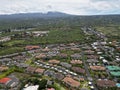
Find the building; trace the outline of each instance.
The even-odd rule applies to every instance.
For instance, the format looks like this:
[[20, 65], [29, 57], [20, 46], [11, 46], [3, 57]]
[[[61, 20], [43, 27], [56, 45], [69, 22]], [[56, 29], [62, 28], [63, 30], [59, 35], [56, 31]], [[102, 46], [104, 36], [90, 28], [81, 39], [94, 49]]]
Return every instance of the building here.
[[97, 86], [102, 88], [115, 87], [116, 87], [116, 83], [114, 81], [108, 80], [97, 80]]
[[12, 40], [10, 39], [12, 38], [8, 36], [6, 37], [0, 37], [0, 42], [4, 42]]
[[1, 79], [0, 80], [0, 84], [1, 84], [8, 87], [14, 87], [18, 85], [19, 84], [19, 80], [17, 78], [13, 77], [9, 78], [11, 77], [6, 77]]
[[7, 66], [0, 66], [0, 72], [1, 72], [5, 71], [9, 69]]
[[82, 61], [80, 60], [71, 60], [70, 63], [73, 64], [82, 64]]
[[35, 70], [35, 73], [41, 74], [40, 75], [44, 73], [45, 69], [38, 68]]
[[61, 62], [58, 60], [49, 60], [48, 63], [53, 64], [59, 64]]
[[29, 66], [28, 68], [27, 66], [26, 72], [28, 73], [32, 73], [33, 75], [34, 71], [35, 73], [36, 67]]
[[68, 85], [68, 86], [78, 88], [80, 86], [80, 82], [75, 80], [70, 77], [65, 77], [62, 81]]
[[60, 65], [66, 68], [71, 68], [73, 66], [70, 64], [65, 62], [61, 62]]
[[90, 69], [96, 71], [105, 71], [107, 69], [105, 67], [101, 66], [90, 66]]
[[32, 33], [34, 37], [37, 37], [42, 36], [40, 37], [44, 36], [47, 36], [49, 32], [50, 31], [33, 31]]
[[29, 50], [38, 49], [41, 47], [39, 46], [29, 45], [25, 47], [25, 50]]
[[79, 67], [73, 67], [71, 68], [74, 72], [78, 73], [85, 74], [85, 70]]

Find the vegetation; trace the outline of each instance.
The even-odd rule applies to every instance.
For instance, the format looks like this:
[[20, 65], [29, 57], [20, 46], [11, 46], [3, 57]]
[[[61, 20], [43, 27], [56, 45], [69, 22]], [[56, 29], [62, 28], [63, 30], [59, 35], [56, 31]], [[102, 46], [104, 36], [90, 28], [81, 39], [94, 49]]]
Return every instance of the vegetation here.
[[14, 53], [18, 53], [24, 51], [24, 48], [22, 47], [5, 47], [7, 48], [3, 47], [5, 48], [0, 49], [0, 55], [5, 55]]
[[13, 67], [11, 68], [5, 72], [1, 74], [0, 73], [0, 78], [1, 78], [5, 77], [14, 72], [23, 72], [23, 69], [17, 68], [18, 67]]

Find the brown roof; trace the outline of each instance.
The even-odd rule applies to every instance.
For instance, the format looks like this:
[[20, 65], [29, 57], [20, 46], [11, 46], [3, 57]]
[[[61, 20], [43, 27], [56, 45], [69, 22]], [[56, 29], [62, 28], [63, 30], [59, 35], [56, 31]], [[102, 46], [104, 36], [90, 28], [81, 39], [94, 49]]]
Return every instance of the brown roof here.
[[85, 70], [79, 67], [72, 67], [72, 70], [75, 72], [84, 74], [85, 72]]
[[101, 66], [91, 66], [89, 67], [93, 70], [97, 70], [102, 71], [106, 69], [105, 67]]
[[35, 57], [39, 59], [42, 58], [46, 58], [46, 55], [42, 53], [38, 55]]
[[64, 82], [72, 87], [79, 87], [80, 86], [80, 82], [77, 81], [69, 77], [65, 77], [63, 80]]
[[84, 53], [87, 54], [94, 54], [94, 51], [90, 50], [85, 50]]
[[1, 72], [4, 71], [8, 70], [9, 68], [5, 66], [0, 66], [0, 70]]
[[19, 56], [21, 55], [13, 57], [14, 60], [25, 60], [25, 57], [23, 56]]
[[116, 83], [114, 81], [108, 80], [97, 80], [97, 86], [102, 87], [112, 87], [116, 86]]
[[35, 46], [29, 45], [31, 46], [26, 46], [25, 49], [27, 50], [38, 49], [41, 47], [39, 46]]
[[78, 60], [71, 60], [70, 63], [73, 64], [82, 64], [82, 61]]
[[56, 73], [54, 76], [54, 78], [59, 79], [57, 80], [62, 80], [64, 77], [65, 76], [60, 73]]
[[80, 48], [71, 48], [71, 50], [76, 51], [80, 51]]
[[46, 70], [44, 69], [38, 68], [34, 71], [37, 73], [41, 73], [41, 74]]
[[64, 53], [60, 53], [59, 56], [63, 58], [66, 58], [68, 55]]
[[49, 60], [48, 62], [51, 64], [59, 64], [61, 62], [58, 60]]
[[34, 71], [37, 69], [34, 67], [29, 66], [26, 70], [27, 72], [34, 73]]
[[96, 55], [87, 55], [87, 58], [90, 59], [97, 59], [100, 58]]

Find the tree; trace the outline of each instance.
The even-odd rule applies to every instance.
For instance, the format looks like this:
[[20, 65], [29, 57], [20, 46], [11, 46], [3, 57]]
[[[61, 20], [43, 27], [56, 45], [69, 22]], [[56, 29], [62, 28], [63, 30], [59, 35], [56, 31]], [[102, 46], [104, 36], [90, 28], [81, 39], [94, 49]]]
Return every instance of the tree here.
[[41, 90], [46, 88], [47, 81], [48, 80], [44, 79], [39, 82], [39, 86], [38, 90]]

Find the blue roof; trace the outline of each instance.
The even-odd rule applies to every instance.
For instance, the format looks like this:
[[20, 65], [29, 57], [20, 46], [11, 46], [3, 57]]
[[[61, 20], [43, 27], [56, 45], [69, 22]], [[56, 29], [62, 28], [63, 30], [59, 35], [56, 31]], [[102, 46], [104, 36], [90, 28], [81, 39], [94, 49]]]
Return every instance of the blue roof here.
[[117, 83], [116, 86], [120, 88], [120, 83]]

